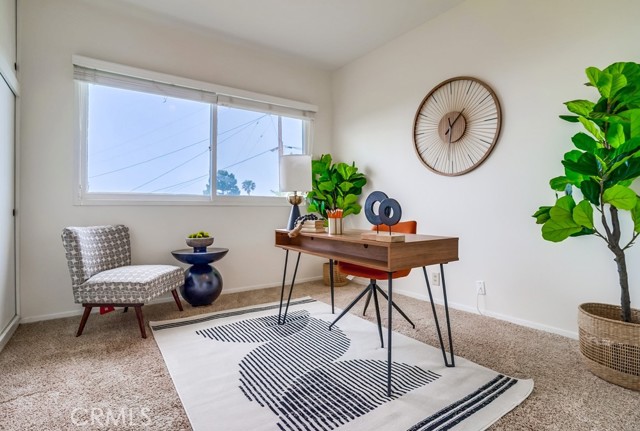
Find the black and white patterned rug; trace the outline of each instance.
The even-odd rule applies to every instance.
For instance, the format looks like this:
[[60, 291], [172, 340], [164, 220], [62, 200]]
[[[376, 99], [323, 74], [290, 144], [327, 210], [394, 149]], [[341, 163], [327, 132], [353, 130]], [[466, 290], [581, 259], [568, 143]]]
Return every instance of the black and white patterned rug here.
[[513, 379], [456, 356], [456, 368], [445, 368], [440, 350], [397, 333], [393, 337], [393, 392], [391, 397], [386, 396], [386, 366], [387, 350], [380, 347], [378, 332], [374, 324], [347, 313], [331, 331], [328, 324], [335, 318], [328, 305], [308, 298], [292, 301], [285, 326], [277, 324], [278, 304], [268, 304], [169, 321], [149, 323], [194, 430], [281, 430], [285, 431], [310, 430], [319, 431], [344, 430], [483, 430], [524, 400], [532, 391], [534, 381]]

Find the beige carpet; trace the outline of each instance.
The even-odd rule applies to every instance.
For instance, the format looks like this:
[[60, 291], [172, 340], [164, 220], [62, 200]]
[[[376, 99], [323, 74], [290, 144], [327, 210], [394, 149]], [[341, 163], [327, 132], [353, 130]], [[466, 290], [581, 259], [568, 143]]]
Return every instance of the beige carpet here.
[[[190, 426], [150, 330], [146, 340], [141, 339], [133, 311], [125, 314], [118, 310], [103, 316], [92, 315], [82, 336], [75, 338], [79, 317], [21, 325], [0, 355], [0, 430], [17, 430], [105, 429], [108, 422], [121, 424], [121, 429], [188, 430]], [[473, 314], [451, 310], [456, 354], [497, 371], [518, 378], [532, 378], [535, 383], [534, 391], [524, 402], [494, 425], [491, 430], [593, 430], [640, 431], [640, 394], [606, 383], [586, 371], [580, 362], [577, 341]], [[161, 320], [279, 300], [279, 287], [257, 291], [223, 295], [211, 306], [194, 309], [187, 304], [183, 313], [178, 312], [173, 302], [144, 307], [146, 320]], [[428, 344], [438, 344], [428, 303], [396, 295], [395, 300], [415, 322], [418, 329], [413, 329], [400, 317], [394, 320], [394, 329]], [[330, 303], [329, 289], [320, 283], [309, 283], [296, 286], [294, 297], [309, 296]], [[343, 308], [363, 286], [351, 284], [336, 289], [336, 305]], [[374, 319], [374, 313], [369, 311], [368, 320]]]

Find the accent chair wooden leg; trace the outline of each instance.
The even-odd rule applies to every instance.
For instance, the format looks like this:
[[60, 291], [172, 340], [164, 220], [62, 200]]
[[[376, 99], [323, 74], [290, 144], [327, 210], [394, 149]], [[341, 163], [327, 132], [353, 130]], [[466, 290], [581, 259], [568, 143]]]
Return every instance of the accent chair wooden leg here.
[[171, 292], [176, 303], [178, 307], [179, 311], [183, 311], [183, 307], [180, 299], [176, 290], [177, 289], [173, 289]]
[[142, 338], [147, 339], [146, 334], [143, 315], [142, 312], [142, 305], [137, 305], [135, 306], [134, 306], [139, 326]]
[[82, 333], [89, 316], [91, 311], [93, 307], [89, 305], [84, 305], [84, 312], [77, 332], [76, 337], [79, 337]]

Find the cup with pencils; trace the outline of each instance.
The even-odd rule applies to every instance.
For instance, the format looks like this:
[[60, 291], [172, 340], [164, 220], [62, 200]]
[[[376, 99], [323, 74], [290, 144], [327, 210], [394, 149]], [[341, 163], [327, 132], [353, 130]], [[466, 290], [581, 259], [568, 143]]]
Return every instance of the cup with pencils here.
[[343, 209], [335, 209], [331, 210], [326, 210], [328, 222], [328, 233], [331, 235], [341, 235], [343, 232]]

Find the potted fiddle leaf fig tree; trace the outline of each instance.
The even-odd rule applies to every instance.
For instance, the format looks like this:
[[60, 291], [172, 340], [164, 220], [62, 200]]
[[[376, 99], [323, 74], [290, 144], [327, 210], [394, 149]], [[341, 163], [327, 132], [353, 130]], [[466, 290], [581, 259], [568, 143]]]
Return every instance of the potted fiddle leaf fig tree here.
[[625, 252], [632, 246], [640, 234], [640, 198], [631, 186], [640, 175], [640, 65], [632, 62], [618, 62], [600, 70], [592, 66], [586, 69], [587, 86], [592, 87], [599, 93], [597, 100], [575, 100], [564, 103], [571, 114], [560, 116], [564, 120], [580, 124], [583, 130], [572, 136], [573, 148], [563, 157], [564, 175], [550, 179], [550, 186], [557, 193], [554, 206], [542, 206], [534, 214], [537, 223], [542, 225], [542, 235], [545, 240], [559, 242], [571, 237], [591, 235], [604, 242], [612, 253], [617, 266], [621, 299], [620, 306], [592, 303], [582, 304], [579, 309], [579, 331], [581, 352], [589, 369], [595, 374], [611, 382], [631, 389], [640, 390], [640, 311], [632, 309]]

